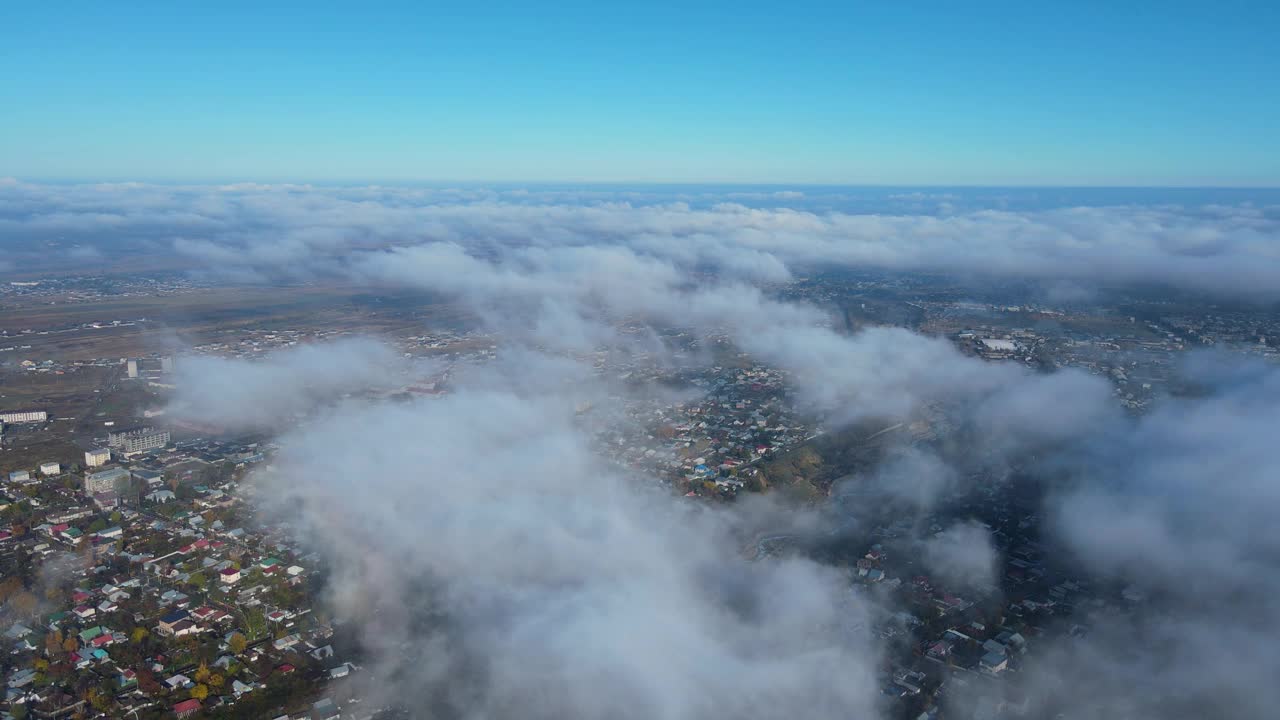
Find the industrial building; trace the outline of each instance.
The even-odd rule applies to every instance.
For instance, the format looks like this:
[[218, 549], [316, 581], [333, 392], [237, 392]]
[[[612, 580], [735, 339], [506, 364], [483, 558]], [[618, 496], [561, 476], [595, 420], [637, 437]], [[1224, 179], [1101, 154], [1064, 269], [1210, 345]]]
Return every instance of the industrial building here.
[[121, 451], [124, 455], [131, 455], [163, 447], [170, 442], [170, 432], [148, 428], [108, 433], [108, 447]]
[[19, 423], [35, 423], [44, 422], [48, 420], [47, 411], [16, 411], [0, 412], [0, 423], [16, 424]]

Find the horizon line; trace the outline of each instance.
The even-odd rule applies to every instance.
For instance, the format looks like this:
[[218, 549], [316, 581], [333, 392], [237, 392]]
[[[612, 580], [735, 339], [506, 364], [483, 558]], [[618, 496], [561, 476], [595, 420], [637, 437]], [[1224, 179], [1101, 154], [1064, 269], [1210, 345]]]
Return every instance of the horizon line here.
[[1280, 191], [1280, 184], [1199, 184], [1025, 183], [888, 183], [866, 182], [820, 182], [681, 180], [575, 180], [569, 179], [507, 180], [401, 178], [397, 179], [350, 178], [297, 179], [281, 178], [268, 179], [254, 178], [146, 178], [133, 176], [51, 177], [6, 175], [0, 177], [0, 182], [6, 179], [25, 184], [68, 185], [87, 184], [121, 184], [136, 183], [160, 186], [199, 186], [240, 184], [367, 187], [372, 186], [465, 186], [482, 187], [517, 186], [629, 187], [792, 188], [924, 189], [1085, 190], [1205, 190]]

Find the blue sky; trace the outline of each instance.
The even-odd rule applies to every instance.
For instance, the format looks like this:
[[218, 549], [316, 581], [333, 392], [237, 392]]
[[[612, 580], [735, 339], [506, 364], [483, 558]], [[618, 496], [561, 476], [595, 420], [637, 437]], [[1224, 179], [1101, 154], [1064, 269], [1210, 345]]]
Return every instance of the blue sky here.
[[1280, 12], [1273, 3], [890, 3], [544, 3], [131, 3], [5, 3], [0, 19], [0, 174], [33, 179], [680, 182], [1036, 185], [1280, 185]]

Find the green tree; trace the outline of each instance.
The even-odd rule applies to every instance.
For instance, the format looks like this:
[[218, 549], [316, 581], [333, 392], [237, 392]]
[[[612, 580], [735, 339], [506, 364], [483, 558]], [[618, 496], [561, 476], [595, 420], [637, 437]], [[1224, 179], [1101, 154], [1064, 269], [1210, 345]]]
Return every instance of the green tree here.
[[249, 637], [255, 640], [262, 638], [266, 634], [267, 626], [265, 617], [261, 610], [255, 607], [247, 609], [244, 613], [246, 630], [248, 631]]
[[123, 517], [119, 510], [114, 510], [110, 515], [110, 522], [113, 524], [118, 524], [122, 521]]

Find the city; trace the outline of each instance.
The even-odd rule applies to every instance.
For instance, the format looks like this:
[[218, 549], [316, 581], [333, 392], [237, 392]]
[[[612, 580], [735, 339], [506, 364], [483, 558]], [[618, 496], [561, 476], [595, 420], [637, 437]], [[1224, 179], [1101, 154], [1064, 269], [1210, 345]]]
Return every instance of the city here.
[[1246, 720], [1279, 717], [1280, 475], [1280, 101], [1280, 6], [1261, 3], [544, 3], [134, 3], [8, 3], [0, 19], [0, 427], [0, 720]]

